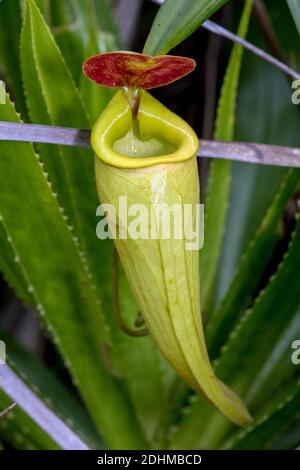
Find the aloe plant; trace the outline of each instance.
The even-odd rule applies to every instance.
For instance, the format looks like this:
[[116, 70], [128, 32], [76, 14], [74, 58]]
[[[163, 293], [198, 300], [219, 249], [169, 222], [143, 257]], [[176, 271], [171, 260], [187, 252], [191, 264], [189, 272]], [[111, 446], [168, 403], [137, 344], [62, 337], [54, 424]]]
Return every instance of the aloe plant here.
[[[164, 239], [147, 247], [136, 241], [116, 243], [124, 266], [118, 274], [119, 309], [128, 331], [145, 320], [152, 335], [135, 337], [125, 334], [115, 317], [115, 256], [112, 240], [96, 238], [98, 193], [102, 202], [115, 202], [116, 195], [125, 189], [134, 203], [148, 198], [151, 188], [149, 173], [159, 173], [163, 164], [172, 170], [163, 169], [168, 186], [167, 203], [181, 197], [196, 203], [199, 189], [195, 155], [198, 141], [191, 127], [143, 90], [140, 96], [141, 134], [149, 129], [175, 144], [181, 131], [193, 145], [182, 159], [165, 164], [163, 142], [139, 138], [135, 142], [140, 158], [133, 158], [129, 168], [114, 160], [120, 148], [129, 150], [123, 125], [128, 129], [131, 117], [123, 94], [87, 80], [81, 69], [87, 57], [122, 49], [122, 25], [117, 24], [110, 0], [71, 1], [3, 0], [0, 4], [0, 73], [7, 91], [5, 104], [0, 104], [0, 121], [92, 129], [92, 148], [0, 140], [0, 270], [7, 285], [24, 308], [34, 312], [57, 366], [46, 355], [28, 352], [13, 329], [5, 329], [5, 320], [11, 316], [10, 309], [0, 316], [0, 338], [6, 346], [6, 365], [0, 363], [0, 445], [16, 449], [199, 449], [289, 449], [299, 446], [299, 382], [297, 366], [292, 362], [292, 343], [300, 338], [300, 267], [299, 170], [213, 159], [208, 170], [199, 158], [200, 173], [204, 183], [201, 198], [205, 205], [204, 247], [200, 251], [199, 270], [197, 253], [190, 254], [183, 271], [180, 242], [170, 247]], [[222, 79], [215, 111], [214, 141], [243, 141], [292, 146], [298, 145], [299, 109], [291, 104], [289, 83], [282, 72], [258, 58], [244, 54], [243, 46], [236, 42], [230, 52], [224, 77], [214, 62], [215, 73]], [[214, 12], [221, 22], [220, 8], [234, 3], [233, 24], [238, 24], [237, 35], [265, 49], [266, 44], [253, 26], [252, 0], [243, 3], [220, 0], [167, 0], [158, 10], [145, 42], [144, 54], [162, 57], [175, 47], [193, 51], [193, 34]], [[267, 8], [285, 55], [291, 57], [300, 30], [298, 1], [274, 2]], [[186, 83], [191, 111], [183, 116], [199, 131], [202, 111], [193, 112], [200, 87], [198, 71]], [[253, 418], [251, 424], [245, 405], [218, 381], [216, 375], [241, 397]], [[181, 310], [174, 307], [172, 282], [180, 292]], [[190, 302], [196, 306], [192, 316], [183, 317], [184, 306]], [[179, 115], [180, 87], [174, 86], [175, 110]], [[161, 154], [159, 165], [145, 168], [155, 153]], [[196, 324], [200, 320], [199, 287], [205, 336]], [[287, 27], [277, 27], [278, 12], [286, 19]], [[227, 418], [198, 393], [199, 389]], [[168, 102], [168, 93], [161, 91], [159, 96]], [[206, 82], [206, 96], [214, 92]], [[213, 374], [207, 356], [213, 361]], [[215, 61], [208, 55], [206, 63]]]

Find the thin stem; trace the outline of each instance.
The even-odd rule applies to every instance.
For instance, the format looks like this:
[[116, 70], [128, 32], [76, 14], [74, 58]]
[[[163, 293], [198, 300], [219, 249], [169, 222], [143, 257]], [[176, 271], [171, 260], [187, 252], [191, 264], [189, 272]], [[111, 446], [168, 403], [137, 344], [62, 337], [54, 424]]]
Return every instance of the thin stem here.
[[[214, 158], [266, 165], [300, 168], [300, 148], [294, 147], [288, 147], [265, 144], [234, 142], [226, 142], [207, 140], [200, 140], [200, 146], [197, 153], [198, 157]], [[56, 144], [89, 148], [90, 146], [90, 131], [80, 129], [41, 125], [26, 124], [7, 122], [0, 122], [0, 141], [38, 142], [41, 143]]]
[[29, 142], [36, 143], [43, 143], [63, 145], [71, 146], [86, 147], [86, 148], [90, 147], [90, 131], [86, 130], [45, 125], [27, 124], [11, 122], [0, 122], [0, 140], [7, 141]]
[[300, 75], [285, 64], [271, 55], [242, 38], [231, 32], [227, 30], [223, 27], [207, 19], [201, 26], [212, 32], [228, 39], [243, 46], [243, 47], [281, 70], [288, 75], [296, 79], [300, 79]]
[[114, 313], [116, 321], [121, 330], [125, 333], [130, 336], [137, 337], [143, 337], [148, 335], [149, 333], [147, 329], [140, 330], [138, 329], [134, 330], [127, 325], [122, 315], [119, 300], [119, 257], [116, 249], [114, 246], [113, 259], [112, 282], [113, 291], [112, 300]]

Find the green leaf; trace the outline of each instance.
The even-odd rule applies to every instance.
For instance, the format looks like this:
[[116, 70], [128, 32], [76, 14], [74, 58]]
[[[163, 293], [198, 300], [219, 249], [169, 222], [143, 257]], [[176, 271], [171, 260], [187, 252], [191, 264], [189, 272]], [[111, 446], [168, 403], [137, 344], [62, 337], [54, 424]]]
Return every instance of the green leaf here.
[[[221, 303], [226, 295], [240, 262], [267, 212], [269, 207], [284, 181], [287, 169], [279, 167], [270, 167], [258, 165], [253, 165], [245, 163], [233, 162], [232, 165], [230, 194], [229, 199], [229, 206], [226, 224], [218, 275], [216, 290], [216, 308], [219, 308]], [[252, 141], [252, 139], [243, 138], [242, 141]], [[240, 119], [240, 111], [236, 112]], [[266, 256], [265, 263], [268, 261]], [[257, 141], [261, 141], [258, 137]]]
[[291, 170], [284, 179], [280, 188], [254, 236], [251, 241], [240, 262], [231, 285], [227, 292], [225, 297], [220, 306], [215, 312], [207, 327], [207, 341], [210, 353], [213, 359], [219, 355], [220, 349], [226, 342], [229, 334], [243, 308], [245, 308], [248, 300], [256, 287], [262, 275], [264, 269], [267, 263], [271, 258], [276, 244], [279, 240], [281, 235], [280, 230], [280, 224], [284, 209], [288, 201], [293, 194], [300, 186], [300, 175], [298, 170]]
[[299, 33], [300, 35], [300, 1], [298, 0], [287, 0], [287, 5], [288, 3], [289, 8], [294, 20], [296, 26]]
[[261, 415], [253, 425], [246, 429], [238, 432], [229, 438], [222, 447], [226, 449], [245, 450], [258, 449], [270, 449], [275, 441], [284, 433], [291, 423], [296, 422], [300, 415], [299, 409], [300, 389], [300, 382], [295, 379], [287, 384], [279, 392], [272, 396], [270, 402]]
[[0, 219], [0, 245], [1, 249], [0, 264], [0, 270], [4, 275], [6, 281], [14, 290], [17, 297], [22, 301], [24, 305], [30, 306], [34, 306], [35, 304], [32, 294], [28, 290], [28, 285], [26, 279], [16, 263], [12, 262], [16, 257], [16, 253], [14, 252], [14, 248], [11, 244], [10, 238], [8, 238], [2, 221]]
[[[245, 397], [246, 401], [253, 403], [260, 398], [263, 388], [260, 377], [266, 372], [266, 361], [270, 360], [274, 348], [280, 348], [282, 333], [288, 326], [297, 312], [300, 300], [299, 284], [300, 280], [300, 220], [298, 215], [296, 227], [289, 249], [280, 265], [264, 291], [262, 291], [253, 306], [242, 318], [240, 322], [232, 332], [228, 341], [216, 363], [216, 367], [220, 375]], [[283, 341], [285, 348], [282, 354], [286, 361], [290, 361], [291, 349], [287, 346], [287, 341]], [[276, 376], [281, 370], [274, 365], [274, 371], [268, 371], [269, 378], [268, 385], [273, 386], [272, 373]], [[288, 292], [288, 298], [281, 293]], [[239, 374], [236, 370], [242, 370], [243, 374]], [[256, 380], [259, 381], [256, 387]], [[283, 383], [285, 378], [283, 374]]]
[[19, 56], [19, 45], [21, 25], [21, 14], [19, 0], [4, 0], [0, 2], [0, 70], [4, 65], [5, 71], [5, 80], [7, 81], [7, 85], [11, 88], [18, 109], [26, 116], [26, 107], [21, 85], [21, 74]]
[[[163, 357], [154, 342], [151, 336], [140, 338], [132, 338], [120, 331], [116, 342], [120, 368], [124, 373], [124, 378], [139, 420], [151, 444], [152, 448], [162, 447], [169, 429], [168, 414], [172, 387], [176, 377], [175, 371]], [[122, 270], [120, 276], [120, 301], [123, 317], [128, 325], [133, 325], [138, 313], [136, 303], [129, 289], [128, 283]], [[145, 370], [146, 374], [141, 373]]]
[[[261, 60], [249, 52], [245, 52], [240, 80], [236, 116], [236, 126], [235, 139], [244, 142], [260, 142], [268, 144], [291, 146], [299, 146], [299, 136], [300, 116], [298, 107], [293, 105], [291, 98], [291, 87], [289, 82], [283, 74], [271, 65]], [[219, 268], [217, 298], [218, 302], [223, 298], [235, 273], [240, 258], [244, 253], [255, 233], [271, 203], [286, 173], [287, 169], [273, 166], [253, 165], [244, 163], [232, 162], [232, 180], [228, 214], [221, 260]], [[296, 55], [295, 46], [298, 41], [298, 35], [285, 2], [271, 2], [268, 6], [268, 14], [281, 46], [285, 51], [288, 58]], [[248, 40], [264, 50], [269, 46], [253, 23], [247, 36]]]
[[[90, 128], [90, 123], [78, 91], [70, 73], [49, 29], [43, 19], [34, 2], [30, 0], [24, 21], [21, 45], [22, 71], [29, 109], [32, 121], [38, 123], [75, 127]], [[94, 278], [95, 283], [103, 301], [104, 311], [109, 312], [106, 316], [107, 321], [112, 326], [110, 311], [111, 307], [109, 295], [105, 296], [105, 292], [110, 290], [109, 268], [107, 273], [98, 266], [111, 266], [111, 250], [109, 241], [99, 241], [95, 235], [96, 219], [95, 215], [98, 202], [94, 179], [94, 166], [92, 152], [76, 148], [43, 146], [38, 147], [52, 183], [54, 191], [58, 194], [58, 199], [68, 218], [70, 226], [74, 227], [74, 234], [79, 240], [81, 251], [86, 258], [88, 267]]]
[[[108, 38], [110, 35], [110, 42], [114, 41], [117, 49], [121, 48], [118, 36], [118, 32], [114, 20], [111, 5], [109, 0], [76, 0], [74, 6], [76, 10], [77, 21], [80, 21], [81, 35], [84, 40], [84, 44], [87, 45], [92, 34], [96, 34], [97, 38], [100, 33], [105, 34]], [[99, 36], [99, 44], [100, 40], [101, 36]], [[98, 45], [101, 49], [101, 44]]]
[[[101, 53], [109, 52], [114, 50], [121, 49], [121, 45], [118, 38], [117, 33], [110, 9], [106, 0], [79, 0], [76, 2], [77, 14], [77, 19], [80, 23], [81, 33], [85, 46], [84, 55], [85, 59], [94, 55]], [[114, 90], [99, 85], [89, 80], [82, 73], [80, 84], [80, 91], [90, 115], [93, 124], [110, 100], [114, 94]]]
[[[111, 354], [113, 362], [112, 366], [117, 373], [121, 374], [125, 381], [132, 400], [135, 404], [139, 401], [140, 407], [137, 406], [136, 412], [149, 437], [154, 437], [154, 427], [159, 427], [158, 419], [161, 415], [161, 409], [164, 404], [159, 391], [163, 387], [161, 373], [157, 367], [158, 353], [155, 346], [150, 339], [137, 340], [130, 338], [124, 338], [124, 334], [119, 332], [114, 320], [112, 312], [111, 280], [112, 276], [112, 249], [110, 240], [97, 240], [95, 232], [97, 221], [95, 215], [98, 203], [96, 195], [92, 152], [75, 149], [64, 148], [60, 149], [48, 146], [38, 146], [61, 206], [65, 208], [74, 228], [74, 235], [78, 237], [95, 281], [107, 323], [110, 325], [112, 336]], [[90, 127], [77, 91], [66, 66], [43, 20], [32, 3], [24, 21], [21, 50], [23, 75], [32, 122], [80, 127]], [[93, 103], [95, 115], [97, 106], [99, 112], [104, 103], [99, 101]], [[131, 304], [130, 313], [131, 317], [137, 314], [137, 309]], [[148, 372], [147, 377], [140, 373], [148, 363]], [[151, 416], [150, 410], [157, 409], [155, 416]], [[128, 287], [124, 294], [126, 298], [130, 296]], [[59, 81], [59, 97], [56, 85]], [[90, 95], [89, 100], [98, 95]], [[128, 379], [134, 375], [135, 381]], [[100, 305], [98, 315], [101, 315]], [[142, 399], [147, 396], [147, 400]]]
[[294, 383], [296, 379], [297, 368], [291, 359], [292, 353], [293, 351], [291, 347], [295, 339], [300, 338], [300, 311], [292, 319], [288, 325], [283, 331], [279, 339], [271, 350], [265, 363], [257, 375], [252, 385], [248, 388], [246, 398], [251, 407], [255, 408], [260, 408], [269, 403], [270, 397], [275, 389], [280, 387], [292, 379]]
[[[114, 89], [104, 87], [90, 80], [82, 73], [80, 84], [80, 89], [81, 95], [90, 114], [92, 123], [94, 123], [115, 93]], [[115, 41], [111, 41], [111, 36], [104, 33], [98, 33], [98, 39], [95, 31], [92, 28], [88, 45], [85, 51], [85, 58], [101, 53], [109, 52], [115, 49]]]
[[53, 370], [41, 363], [28, 352], [13, 342], [9, 337], [1, 335], [1, 339], [5, 342], [6, 348], [6, 359], [8, 364], [16, 373], [47, 406], [57, 416], [77, 435], [91, 448], [101, 448], [103, 444], [97, 433], [93, 424], [82, 404], [78, 399], [76, 395], [76, 390], [66, 386]]
[[[20, 450], [60, 450], [60, 447], [27, 415], [23, 410], [16, 406], [13, 410], [10, 411], [8, 415], [0, 419], [0, 434], [4, 441], [15, 449]], [[12, 404], [12, 400], [0, 388], [0, 410], [2, 411]]]
[[[205, 204], [205, 240], [204, 247], [200, 253], [201, 302], [204, 319], [207, 319], [212, 300], [213, 288], [215, 283], [220, 255], [227, 209], [230, 181], [231, 163], [226, 161], [216, 161], [211, 164], [208, 189]], [[215, 138], [231, 140], [234, 132], [235, 113], [237, 92], [243, 52], [242, 46], [234, 45], [228, 65], [221, 92], [215, 131]], [[184, 416], [171, 442], [171, 448], [180, 448], [181, 444], [185, 448], [190, 448], [190, 438], [195, 439], [194, 431], [199, 415], [205, 420], [205, 413], [209, 416], [211, 410], [200, 401], [201, 413], [189, 413], [195, 407], [185, 406], [184, 411]], [[252, 1], [247, 1], [240, 22], [238, 34], [245, 37], [248, 28], [252, 7]]]
[[[33, 0], [27, 0], [28, 9], [26, 14], [29, 15], [29, 20], [25, 21], [25, 28], [31, 26], [31, 36], [33, 52], [33, 56], [40, 81], [40, 85], [47, 105], [49, 114], [54, 121], [64, 123], [67, 125], [89, 126], [89, 121], [88, 116], [80, 97], [79, 93], [75, 85], [70, 72], [60, 51], [44, 19]], [[69, 114], [66, 112], [76, 106], [76, 113]], [[26, 36], [29, 37], [29, 32]]]
[[[51, 12], [51, 6], [52, 0], [35, 0], [35, 2], [37, 6], [40, 10], [45, 18], [47, 22], [51, 22], [52, 13]], [[27, 0], [21, 0], [21, 4], [23, 5], [23, 10], [25, 10], [25, 7]], [[55, 1], [57, 0], [53, 0]]]
[[[205, 204], [205, 228], [204, 237], [205, 243], [200, 255], [200, 271], [201, 285], [202, 307], [205, 319], [209, 316], [220, 257], [225, 224], [228, 206], [231, 172], [231, 161], [213, 161], [211, 165]], [[234, 132], [235, 115], [237, 92], [243, 53], [243, 49], [240, 45], [236, 44], [233, 49], [227, 69], [222, 88], [218, 109], [215, 132], [215, 139], [224, 141], [233, 139]], [[239, 36], [245, 37], [247, 32], [252, 8], [252, 0], [247, 0], [243, 12], [238, 31]]]
[[272, 450], [293, 450], [299, 447], [300, 443], [300, 430], [299, 423], [297, 422], [294, 424], [286, 431], [284, 433], [280, 438], [276, 440], [272, 446]]
[[[34, 45], [32, 41], [30, 13], [26, 9], [21, 36], [20, 53], [23, 84], [27, 103], [30, 120], [34, 123], [45, 124], [51, 124], [50, 113], [45, 102], [44, 91], [41, 87], [35, 59], [33, 52]], [[66, 178], [61, 153], [56, 146], [42, 144], [38, 144], [37, 148], [42, 157], [49, 175], [49, 180], [52, 182], [54, 191], [59, 193], [59, 199], [61, 204], [66, 210], [68, 214], [72, 214], [73, 210], [71, 203], [70, 186], [65, 184]]]
[[159, 10], [154, 21], [144, 47], [144, 53], [152, 55], [166, 54], [172, 49], [193, 33], [199, 26], [217, 10], [226, 3], [227, 0], [166, 0]]
[[[280, 342], [282, 333], [287, 327], [297, 312], [300, 300], [299, 284], [300, 280], [300, 219], [298, 215], [296, 228], [290, 243], [290, 247], [276, 273], [271, 279], [265, 290], [260, 293], [253, 306], [241, 319], [237, 325], [232, 331], [229, 339], [222, 349], [220, 357], [215, 362], [215, 371], [221, 379], [232, 387], [242, 396], [247, 397], [247, 392], [255, 383], [256, 379], [261, 379], [260, 374], [275, 347]], [[191, 447], [218, 448], [231, 428], [231, 424], [206, 405], [202, 399], [198, 398], [190, 407], [186, 415], [183, 419], [172, 442], [172, 446], [176, 448], [180, 445]], [[195, 425], [205, 419], [206, 428], [195, 434]], [[251, 402], [255, 401], [255, 394], [251, 395]], [[288, 302], [286, 296], [281, 294], [288, 291]], [[290, 350], [286, 353], [290, 359]]]
[[[271, 278], [266, 288], [262, 291], [252, 307], [242, 318], [240, 322], [232, 332], [226, 345], [219, 359], [217, 368], [221, 371], [223, 377], [232, 382], [233, 380], [238, 390], [245, 393], [256, 378], [261, 366], [268, 355], [272, 347], [279, 340], [283, 330], [289, 323], [297, 311], [300, 300], [299, 282], [300, 278], [300, 259], [299, 255], [300, 245], [300, 220], [297, 216], [296, 230], [293, 235], [289, 250], [280, 264], [276, 273]], [[236, 376], [236, 367], [248, 372], [242, 375]], [[288, 299], [281, 293], [288, 292]], [[252, 350], [255, 341], [255, 351]]]
[[49, 7], [50, 7], [51, 23], [51, 30], [66, 62], [77, 84], [81, 77], [81, 66], [84, 59], [84, 47], [80, 35], [77, 30], [79, 26], [78, 25], [77, 19], [71, 5], [68, 4], [68, 2], [59, 0], [51, 0]]
[[[28, 289], [34, 297], [36, 308], [41, 318], [45, 323], [66, 362], [79, 389], [90, 413], [110, 448], [145, 448], [147, 444], [135, 419], [127, 398], [118, 384], [107, 371], [106, 362], [100, 352], [109, 348], [110, 338], [99, 309], [99, 304], [89, 277], [86, 265], [78, 250], [78, 244], [63, 217], [56, 197], [52, 191], [46, 175], [39, 160], [30, 144], [1, 142], [0, 153], [0, 185], [2, 189], [0, 204], [1, 221], [10, 244], [16, 256], [14, 260], [26, 280]], [[0, 106], [0, 120], [18, 122], [19, 118], [7, 96], [7, 104]]]

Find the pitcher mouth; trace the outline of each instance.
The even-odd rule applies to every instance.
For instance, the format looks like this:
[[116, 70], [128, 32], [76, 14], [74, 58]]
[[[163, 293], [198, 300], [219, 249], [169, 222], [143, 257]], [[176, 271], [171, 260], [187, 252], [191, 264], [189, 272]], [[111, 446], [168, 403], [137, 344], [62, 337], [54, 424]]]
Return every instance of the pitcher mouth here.
[[97, 156], [104, 162], [115, 167], [131, 169], [140, 168], [166, 163], [172, 163], [181, 162], [195, 157], [199, 144], [197, 136], [187, 123], [170, 111], [145, 91], [141, 91], [141, 98], [139, 112], [139, 122], [141, 134], [141, 139], [137, 139], [132, 132], [132, 119], [130, 110], [122, 91], [119, 91], [110, 102], [92, 129], [91, 141], [92, 147]]

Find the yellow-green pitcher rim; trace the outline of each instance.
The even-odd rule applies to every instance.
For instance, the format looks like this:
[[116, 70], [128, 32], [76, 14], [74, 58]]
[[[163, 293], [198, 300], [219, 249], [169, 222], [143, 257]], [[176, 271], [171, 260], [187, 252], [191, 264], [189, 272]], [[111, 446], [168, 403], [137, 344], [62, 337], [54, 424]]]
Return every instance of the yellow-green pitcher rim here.
[[120, 91], [114, 96], [93, 127], [91, 137], [91, 145], [96, 155], [105, 163], [118, 168], [129, 169], [142, 168], [165, 163], [176, 163], [185, 161], [196, 156], [199, 145], [199, 141], [197, 136], [191, 127], [182, 119], [170, 111], [146, 91], [141, 90], [139, 113], [139, 124], [141, 129], [141, 133], [149, 136], [149, 138], [154, 137], [173, 145], [176, 149], [175, 151], [167, 154], [144, 157], [135, 156], [133, 157], [123, 155], [114, 150], [113, 146], [116, 141], [124, 136], [131, 128], [132, 122], [131, 111], [122, 91]]

